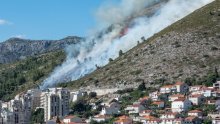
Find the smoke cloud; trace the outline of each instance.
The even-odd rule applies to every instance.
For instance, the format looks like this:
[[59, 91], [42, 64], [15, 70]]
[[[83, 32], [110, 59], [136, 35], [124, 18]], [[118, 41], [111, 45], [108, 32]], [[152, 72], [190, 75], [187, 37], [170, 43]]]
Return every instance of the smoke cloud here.
[[120, 4], [116, 5], [106, 5], [99, 8], [96, 14], [100, 23], [106, 27], [102, 30], [94, 34], [86, 39], [75, 45], [71, 45], [66, 48], [66, 52], [67, 56], [66, 60], [61, 66], [57, 67], [51, 75], [42, 83], [41, 88], [43, 89], [54, 85], [60, 83], [68, 81], [76, 80], [96, 70], [97, 66], [103, 66], [109, 63], [109, 58], [114, 59], [118, 57], [119, 50], [125, 52], [137, 45], [137, 41], [142, 37], [148, 38], [175, 22], [179, 20], [192, 12], [197, 9], [213, 1], [214, 0], [121, 0]]

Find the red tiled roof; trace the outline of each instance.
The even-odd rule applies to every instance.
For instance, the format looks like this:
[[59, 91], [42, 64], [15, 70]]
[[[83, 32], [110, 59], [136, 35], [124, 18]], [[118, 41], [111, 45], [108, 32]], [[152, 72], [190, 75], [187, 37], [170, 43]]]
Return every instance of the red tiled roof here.
[[156, 101], [151, 104], [153, 104], [158, 105], [164, 103], [164, 101]]
[[179, 98], [175, 100], [173, 101], [185, 101], [185, 98]]
[[202, 113], [202, 111], [198, 110], [192, 110], [187, 113]]
[[180, 82], [176, 82], [175, 85], [182, 85], [186, 83]]
[[68, 115], [70, 116], [67, 116], [63, 119], [70, 119], [76, 117], [72, 115]]
[[172, 88], [174, 86], [172, 85], [166, 85], [164, 86], [160, 87], [162, 88]]
[[186, 97], [184, 95], [180, 94], [175, 94], [173, 95], [169, 96], [171, 97]]
[[202, 96], [202, 94], [193, 94], [188, 97], [195, 98]]
[[184, 119], [188, 121], [194, 121], [192, 120], [198, 117], [195, 116], [190, 116]]

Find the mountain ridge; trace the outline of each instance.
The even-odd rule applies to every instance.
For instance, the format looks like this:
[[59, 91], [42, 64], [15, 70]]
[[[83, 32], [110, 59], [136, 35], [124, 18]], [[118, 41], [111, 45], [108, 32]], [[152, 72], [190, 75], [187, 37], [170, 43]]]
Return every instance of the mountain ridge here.
[[68, 45], [72, 44], [76, 44], [83, 40], [84, 38], [73, 36], [68, 36], [68, 37], [58, 40], [33, 40], [17, 38], [11, 38], [1, 43], [0, 44], [0, 63], [4, 64], [5, 63], [10, 63], [15, 61], [24, 59], [28, 57], [33, 56], [39, 55], [45, 53], [63, 49]]

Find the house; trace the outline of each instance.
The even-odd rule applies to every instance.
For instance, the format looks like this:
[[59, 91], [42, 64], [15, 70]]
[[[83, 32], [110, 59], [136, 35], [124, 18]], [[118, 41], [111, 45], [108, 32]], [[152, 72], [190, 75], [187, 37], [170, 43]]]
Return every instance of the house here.
[[170, 118], [163, 118], [165, 119], [161, 119], [161, 123], [159, 124], [185, 124], [184, 121], [184, 119], [180, 118], [168, 119]]
[[151, 101], [155, 101], [159, 100], [160, 92], [156, 91], [155, 92], [149, 93], [149, 97], [153, 100]]
[[215, 118], [212, 119], [212, 124], [220, 124], [220, 117], [217, 117]]
[[173, 119], [178, 118], [179, 114], [177, 113], [171, 112], [167, 112], [163, 114], [161, 114], [160, 118], [163, 119]]
[[[153, 116], [148, 115], [150, 116], [145, 116], [140, 118], [140, 121], [144, 124], [149, 124], [148, 121], [154, 121], [152, 122], [159, 121], [159, 119]], [[154, 123], [153, 122], [153, 124], [154, 124]], [[157, 124], [157, 123], [156, 122], [156, 124]]]
[[121, 117], [117, 117], [119, 118], [115, 121], [114, 122], [113, 124], [132, 124], [132, 119], [127, 116], [119, 116]]
[[193, 94], [188, 96], [190, 97], [188, 99], [193, 103], [191, 104], [196, 105], [203, 104], [205, 100], [204, 101], [205, 97], [201, 94]]
[[200, 92], [206, 97], [211, 97], [214, 90], [213, 87], [205, 87], [205, 86], [201, 88]]
[[116, 102], [112, 102], [110, 105], [106, 105], [103, 107], [101, 112], [100, 115], [108, 115], [119, 114], [120, 112], [120, 104]]
[[206, 100], [206, 104], [211, 105], [215, 105], [215, 104], [217, 100]]
[[143, 123], [144, 124], [160, 124], [161, 122], [161, 120], [157, 118], [153, 118], [155, 119], [146, 120], [142, 121]]
[[66, 116], [63, 120], [64, 124], [74, 124], [72, 123], [77, 124], [86, 124], [86, 122], [82, 119], [76, 116], [75, 116], [69, 115], [71, 116]]
[[185, 119], [185, 123], [188, 124], [201, 124], [202, 123], [201, 119], [195, 116], [190, 116], [186, 118]]
[[189, 88], [189, 92], [195, 92], [200, 90], [203, 86], [201, 85], [193, 85], [195, 86], [190, 86]]
[[139, 104], [132, 104], [134, 105], [130, 105], [125, 108], [125, 111], [128, 111], [129, 114], [137, 114], [146, 109], [145, 108], [143, 105]]
[[214, 97], [218, 97], [219, 99], [220, 95], [220, 89], [214, 89], [212, 93], [213, 98]]
[[180, 112], [188, 110], [192, 105], [192, 104], [189, 100], [184, 98], [179, 98], [181, 99], [174, 100], [171, 104], [172, 113], [173, 112]]
[[153, 110], [144, 110], [140, 112], [139, 115], [139, 116], [143, 117], [141, 116], [147, 116], [151, 115], [152, 111]]
[[107, 115], [97, 115], [95, 116], [91, 119], [97, 122], [103, 122], [108, 120], [111, 119], [111, 116]]
[[202, 118], [203, 114], [202, 111], [198, 110], [192, 110], [188, 112], [188, 116], [195, 116], [201, 118]]
[[188, 91], [189, 87], [186, 83], [180, 82], [176, 82], [174, 85], [175, 89], [176, 87], [176, 92], [179, 93], [186, 93]]
[[169, 97], [169, 101], [173, 102], [175, 100], [181, 98], [185, 98], [185, 96], [181, 94], [175, 94], [170, 96]]
[[74, 102], [78, 100], [84, 96], [87, 95], [87, 92], [85, 92], [80, 90], [75, 92], [70, 92], [70, 99], [73, 103]]
[[160, 88], [160, 93], [170, 93], [174, 92], [181, 93], [186, 93], [188, 91], [189, 87], [186, 83], [180, 82], [176, 82], [175, 84], [171, 85], [166, 85]]
[[165, 105], [164, 101], [154, 101], [152, 104], [157, 106], [159, 108], [164, 108], [165, 106]]
[[166, 86], [162, 86], [160, 89], [160, 93], [164, 94], [165, 93], [171, 93], [173, 89], [173, 85], [164, 85]]
[[220, 81], [216, 81], [213, 85], [214, 88], [216, 89], [220, 89]]
[[145, 105], [147, 105], [150, 100], [150, 97], [146, 96], [144, 97], [139, 99], [138, 102], [140, 102], [140, 104]]
[[217, 100], [215, 103], [216, 108], [219, 112], [220, 110], [220, 100]]

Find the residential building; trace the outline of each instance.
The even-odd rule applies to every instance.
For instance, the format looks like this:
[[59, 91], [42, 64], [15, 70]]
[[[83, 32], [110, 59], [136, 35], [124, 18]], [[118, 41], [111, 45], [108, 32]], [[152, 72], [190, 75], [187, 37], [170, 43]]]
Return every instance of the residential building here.
[[220, 81], [216, 81], [213, 85], [214, 88], [219, 89], [220, 89]]
[[163, 119], [174, 119], [179, 117], [179, 113], [169, 112], [165, 112], [167, 113], [161, 114], [160, 118]]
[[116, 102], [113, 102], [109, 105], [104, 105], [104, 107], [103, 107], [101, 112], [100, 115], [108, 115], [119, 114], [120, 112], [120, 104]]
[[119, 117], [118, 118], [116, 121], [115, 120], [113, 124], [132, 124], [133, 123], [131, 118], [127, 116], [121, 116]]
[[30, 97], [31, 101], [31, 105], [30, 106], [32, 110], [34, 110], [39, 107], [40, 107], [41, 103], [40, 102], [41, 94], [41, 90], [39, 89], [30, 89], [32, 90], [28, 90], [26, 94], [26, 97]]
[[153, 121], [150, 123], [156, 123], [160, 120], [159, 119], [153, 116], [149, 115], [150, 116], [145, 116], [140, 118], [140, 121], [144, 124], [149, 124], [149, 121]]
[[189, 87], [186, 83], [180, 82], [176, 82], [174, 85], [175, 89], [176, 87], [176, 92], [179, 93], [184, 93], [188, 92], [189, 88]]
[[153, 110], [144, 110], [140, 112], [139, 115], [140, 116], [147, 116], [151, 115], [152, 111]]
[[205, 97], [201, 94], [193, 94], [189, 95], [189, 98], [188, 99], [193, 103], [191, 104], [196, 105], [203, 104], [205, 101]]
[[171, 104], [172, 113], [173, 112], [180, 112], [188, 110], [192, 105], [192, 104], [189, 100], [184, 98], [179, 98], [181, 99], [174, 100]]
[[174, 118], [172, 119], [166, 118], [162, 119], [161, 118], [161, 123], [159, 124], [185, 124], [184, 121], [184, 119], [180, 118]]
[[198, 90], [198, 93], [193, 93], [196, 94], [202, 94], [206, 97], [211, 97], [214, 90], [214, 88], [212, 87], [205, 87], [205, 86], [201, 88], [199, 92]]
[[171, 93], [173, 89], [173, 85], [164, 85], [166, 86], [162, 86], [160, 89], [160, 93], [164, 94], [165, 93]]
[[74, 102], [78, 100], [87, 94], [88, 93], [80, 90], [75, 92], [70, 92], [70, 99], [73, 103]]
[[160, 88], [160, 93], [176, 93], [174, 92], [179, 93], [186, 93], [188, 91], [189, 87], [186, 83], [180, 82], [176, 82], [175, 84], [171, 85], [167, 85]]
[[220, 124], [220, 117], [217, 117], [215, 118], [212, 119], [212, 124]]
[[142, 98], [139, 98], [138, 102], [143, 105], [148, 105], [148, 103], [150, 99], [150, 97], [146, 96]]
[[174, 94], [170, 96], [169, 97], [169, 101], [173, 102], [175, 100], [181, 98], [185, 98], [185, 96], [181, 94]]
[[201, 119], [195, 116], [190, 116], [186, 118], [185, 119], [185, 124], [201, 124], [202, 123]]
[[70, 93], [67, 89], [63, 88], [50, 88], [43, 92], [42, 91], [41, 98], [41, 107], [44, 108], [44, 119], [45, 121], [49, 120], [55, 116], [62, 117], [66, 116], [69, 112], [69, 105]]
[[125, 108], [126, 112], [127, 110], [129, 114], [138, 114], [142, 111], [146, 109], [145, 108], [143, 105], [139, 104], [132, 104], [134, 105], [130, 105]]
[[217, 100], [215, 103], [216, 108], [220, 113], [220, 100]]
[[188, 112], [188, 116], [195, 116], [201, 118], [203, 117], [203, 115], [202, 111], [198, 110], [192, 110]]
[[1, 122], [3, 122], [0, 124], [15, 124], [15, 120], [14, 113], [5, 108], [3, 108], [1, 114], [1, 120], [2, 118]]
[[160, 92], [156, 91], [155, 92], [149, 93], [149, 97], [153, 100], [151, 101], [158, 101], [159, 100]]
[[77, 124], [86, 124], [86, 122], [82, 119], [76, 116], [68, 115], [70, 116], [66, 116], [63, 120], [64, 124], [74, 124], [72, 123]]
[[190, 86], [189, 88], [189, 92], [195, 92], [200, 90], [203, 86], [204, 85], [197, 85], [193, 86]]
[[164, 101], [154, 101], [152, 104], [157, 106], [159, 108], [164, 108], [165, 106], [165, 105]]
[[101, 122], [109, 120], [111, 117], [112, 116], [106, 115], [97, 115], [95, 116], [91, 119], [97, 122]]

